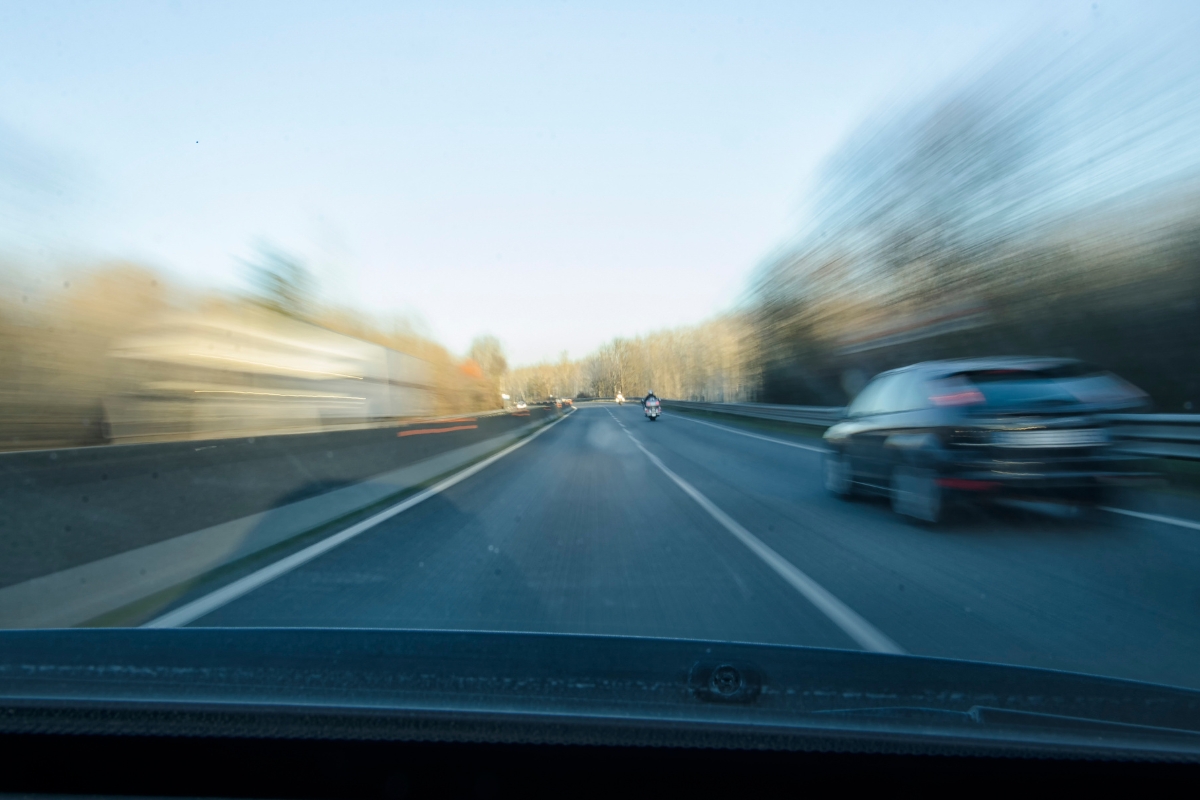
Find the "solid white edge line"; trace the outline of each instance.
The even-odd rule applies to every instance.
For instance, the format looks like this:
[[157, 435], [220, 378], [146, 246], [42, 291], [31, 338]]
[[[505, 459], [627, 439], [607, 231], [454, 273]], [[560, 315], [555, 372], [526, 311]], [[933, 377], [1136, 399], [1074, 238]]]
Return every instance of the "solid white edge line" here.
[[1190, 521], [1166, 516], [1134, 511], [1130, 510], [1104, 506], [1099, 506], [1100, 510], [1122, 515], [1133, 517], [1196, 530], [1200, 530], [1200, 523]]
[[528, 443], [567, 418], [570, 414], [565, 415], [501, 451], [457, 473], [405, 500], [344, 530], [148, 622], [140, 626], [144, 628], [171, 628], [184, 626], [252, 591], [389, 519], [444, 491], [478, 472]]
[[867, 651], [891, 654], [905, 654], [904, 650], [818, 583], [796, 567], [729, 516], [689, 483], [671, 470], [627, 431], [630, 438], [648, 459], [718, 522], [802, 595], [852, 639]]
[[797, 443], [739, 430], [725, 426], [691, 418], [684, 412], [673, 415], [675, 419], [682, 419], [694, 423], [703, 425], [739, 435], [787, 446], [817, 452], [825, 452], [826, 448], [820, 446]]

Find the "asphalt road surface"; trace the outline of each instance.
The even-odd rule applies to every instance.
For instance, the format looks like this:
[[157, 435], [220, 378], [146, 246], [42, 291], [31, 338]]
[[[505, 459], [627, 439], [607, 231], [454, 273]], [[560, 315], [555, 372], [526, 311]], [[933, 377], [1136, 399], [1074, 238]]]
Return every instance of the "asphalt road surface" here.
[[654, 424], [644, 420], [639, 406], [584, 405], [528, 443], [469, 477], [195, 620], [197, 626], [316, 626], [533, 631], [677, 637], [869, 649], [1036, 666], [1200, 687], [1200, 531], [1116, 514], [1072, 515], [1027, 508], [990, 508], [933, 529], [908, 524], [878, 501], [843, 502], [825, 495], [815, 439], [771, 433], [669, 412]]
[[[554, 415], [550, 408], [534, 408], [523, 414], [493, 414], [455, 420], [428, 420], [356, 430], [4, 453], [0, 455], [0, 588], [318, 495], [436, 455], [450, 449], [478, 443]], [[439, 435], [406, 435], [430, 429], [442, 431]]]

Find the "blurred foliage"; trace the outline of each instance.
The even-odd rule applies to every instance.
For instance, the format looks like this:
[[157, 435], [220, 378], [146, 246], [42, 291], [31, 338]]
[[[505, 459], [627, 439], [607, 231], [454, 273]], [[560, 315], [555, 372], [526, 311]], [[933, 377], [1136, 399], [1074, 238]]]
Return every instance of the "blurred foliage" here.
[[814, 193], [811, 224], [759, 271], [755, 284], [755, 324], [761, 347], [764, 401], [840, 405], [864, 378], [881, 370], [926, 359], [999, 354], [1067, 355], [1097, 362], [1140, 384], [1167, 410], [1189, 410], [1200, 397], [1195, 370], [1200, 347], [1196, 313], [1200, 284], [1200, 60], [1187, 31], [1149, 38], [1087, 36], [1073, 42], [1034, 40], [1002, 60], [896, 113], [866, 123], [829, 161]]
[[260, 244], [254, 259], [242, 262], [248, 271], [250, 283], [255, 293], [251, 296], [264, 306], [279, 313], [299, 319], [304, 319], [309, 315], [312, 304], [312, 290], [313, 280], [309, 271], [300, 259], [268, 244]]
[[169, 292], [155, 273], [133, 264], [119, 262], [104, 265], [93, 271], [56, 276], [20, 276], [10, 270], [2, 270], [5, 280], [0, 286], [0, 447], [21, 449], [42, 443], [77, 444], [97, 442], [101, 432], [101, 402], [105, 393], [113, 389], [113, 377], [106, 356], [111, 345], [141, 320], [149, 319], [167, 307]]
[[474, 369], [470, 374], [477, 380], [486, 386], [491, 398], [499, 398], [501, 391], [501, 384], [508, 369], [508, 363], [501, 344], [495, 336], [485, 335], [476, 337], [467, 353], [467, 364], [473, 365]]
[[811, 196], [808, 223], [756, 272], [746, 308], [702, 324], [613, 340], [583, 359], [560, 358], [511, 370], [496, 337], [480, 336], [461, 360], [402, 320], [379, 321], [352, 309], [322, 305], [303, 261], [265, 244], [246, 262], [252, 291], [242, 298], [168, 286], [150, 269], [125, 262], [30, 275], [0, 262], [0, 446], [10, 448], [100, 442], [103, 398], [121, 389], [109, 355], [116, 340], [178, 308], [225, 313], [252, 306], [418, 357], [430, 364], [438, 415], [496, 409], [502, 392], [533, 402], [553, 396], [641, 396], [652, 389], [665, 398], [840, 405], [875, 372], [925, 359], [1010, 354], [1073, 356], [1107, 366], [1148, 391], [1164, 411], [1200, 407], [1200, 56], [1190, 29], [1164, 33], [1033, 40], [987, 67], [968, 72], [928, 97], [864, 123], [828, 161]]
[[435, 414], [445, 415], [493, 409], [500, 405], [493, 389], [496, 378], [466, 374], [460, 368], [462, 361], [438, 344], [416, 333], [403, 319], [386, 326], [355, 309], [324, 307], [314, 302], [303, 265], [290, 257], [273, 255], [258, 262], [266, 277], [250, 297], [200, 291], [168, 283], [154, 270], [124, 261], [33, 275], [0, 262], [0, 450], [96, 444], [104, 441], [104, 402], [107, 397], [129, 389], [126, 376], [112, 357], [112, 348], [126, 336], [150, 328], [174, 312], [186, 310], [215, 318], [259, 319], [264, 314], [279, 314], [421, 358], [431, 366]]
[[638, 337], [615, 339], [582, 360], [571, 361], [564, 352], [558, 360], [512, 370], [506, 382], [507, 389], [515, 398], [542, 399], [550, 395], [570, 397], [584, 396], [613, 397], [618, 391], [630, 398], [643, 396], [652, 389], [661, 397], [731, 402], [753, 400], [758, 386], [756, 336], [747, 318], [740, 315], [726, 315], [699, 325], [661, 331]]
[[878, 371], [929, 359], [1018, 354], [1076, 357], [1106, 366], [1147, 390], [1163, 410], [1184, 411], [1200, 406], [1200, 139], [1200, 51], [1192, 45], [1195, 31], [1142, 31], [1093, 31], [1074, 39], [1051, 35], [1030, 41], [986, 67], [969, 71], [925, 98], [865, 122], [827, 162], [812, 193], [807, 225], [755, 273], [748, 309], [693, 327], [613, 340], [583, 360], [549, 362], [513, 371], [507, 385], [514, 395], [535, 399], [550, 393], [641, 396], [651, 388], [668, 398], [840, 405]]
[[416, 332], [408, 320], [395, 319], [390, 327], [380, 324], [358, 310], [350, 308], [324, 307], [314, 312], [309, 321], [334, 331], [416, 356], [428, 362], [433, 368], [435, 415], [447, 415], [492, 410], [500, 407], [500, 400], [487, 376], [474, 375], [461, 369], [463, 362], [440, 344]]
[[490, 335], [478, 336], [472, 343], [466, 357], [478, 364], [483, 375], [490, 380], [499, 381], [506, 372], [508, 368], [507, 360], [500, 342], [495, 336]]

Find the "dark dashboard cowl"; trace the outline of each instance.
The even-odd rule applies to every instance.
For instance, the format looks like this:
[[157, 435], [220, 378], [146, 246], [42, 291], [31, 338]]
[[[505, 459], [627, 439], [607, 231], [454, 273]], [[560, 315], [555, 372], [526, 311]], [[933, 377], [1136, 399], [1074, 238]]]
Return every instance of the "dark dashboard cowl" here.
[[1200, 759], [1200, 692], [1086, 675], [972, 662], [813, 648], [664, 639], [546, 634], [384, 630], [238, 629], [120, 630], [0, 631], [0, 734], [47, 734], [274, 737], [629, 745], [978, 754], [1040, 753], [1063, 756]]

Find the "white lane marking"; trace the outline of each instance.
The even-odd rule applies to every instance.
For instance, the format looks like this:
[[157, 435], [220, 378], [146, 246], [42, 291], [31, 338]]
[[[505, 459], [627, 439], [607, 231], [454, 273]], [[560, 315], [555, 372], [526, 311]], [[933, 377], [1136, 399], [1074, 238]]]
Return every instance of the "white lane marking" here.
[[369, 518], [208, 594], [143, 624], [142, 628], [171, 628], [184, 626], [277, 578], [385, 521], [448, 489], [530, 442], [567, 418], [570, 414], [564, 416], [496, 454]]
[[632, 435], [626, 433], [647, 458], [728, 531], [737, 538], [773, 570], [814, 605], [851, 638], [866, 650], [880, 653], [905, 654], [903, 649], [819, 584], [730, 517], [690, 484], [671, 470]]
[[818, 446], [798, 443], [748, 432], [709, 422], [691, 418], [684, 413], [678, 413], [673, 416], [674, 419], [683, 419], [694, 423], [703, 425], [739, 435], [787, 446], [817, 452], [825, 452], [825, 448]]
[[[681, 419], [736, 434], [792, 447], [819, 452], [823, 452], [824, 448], [817, 446], [796, 443], [739, 430], [725, 426], [691, 418], [685, 414], [675, 414], [674, 418]], [[1108, 512], [1196, 530], [1200, 530], [1200, 523], [1177, 518], [1105, 506], [1099, 508]]]
[[1196, 530], [1200, 530], [1200, 523], [1182, 519], [1166, 516], [1146, 513], [1112, 507], [1100, 506], [1101, 510], [1113, 513], [1162, 523]]

